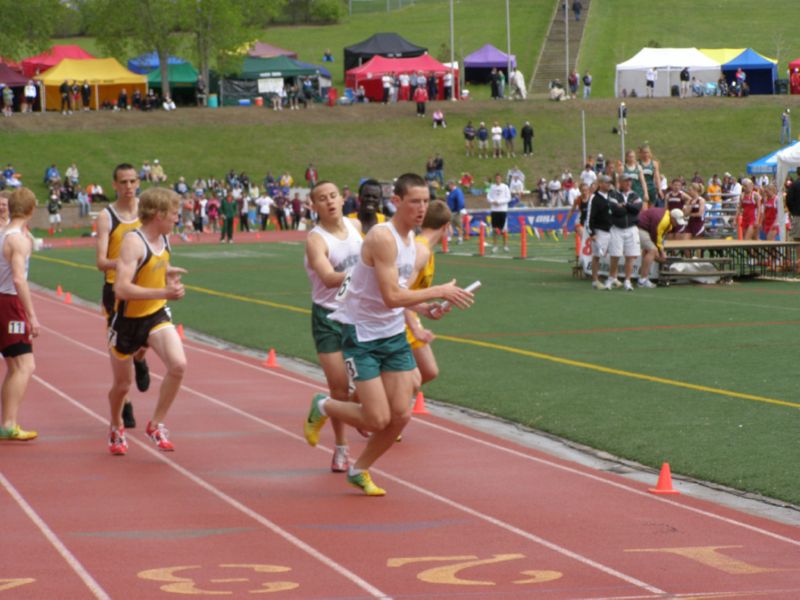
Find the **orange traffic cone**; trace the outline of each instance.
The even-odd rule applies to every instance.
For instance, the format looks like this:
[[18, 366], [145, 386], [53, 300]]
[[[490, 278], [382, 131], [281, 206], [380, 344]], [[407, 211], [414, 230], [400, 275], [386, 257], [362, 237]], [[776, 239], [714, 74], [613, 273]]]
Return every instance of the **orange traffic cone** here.
[[182, 324], [178, 324], [176, 328], [178, 335], [181, 340], [185, 340], [185, 337], [184, 328]]
[[65, 304], [72, 304], [72, 297], [70, 292], [69, 291], [65, 293], [64, 300]]
[[63, 296], [63, 292], [62, 287], [61, 285], [58, 285], [56, 291], [56, 293], [57, 297], [61, 297]]
[[669, 464], [670, 463], [664, 462], [661, 468], [657, 484], [655, 488], [651, 488], [647, 491], [654, 494], [680, 494], [680, 492], [673, 489], [672, 484], [671, 472]]
[[424, 397], [422, 391], [418, 392], [412, 412], [414, 414], [430, 414], [428, 410], [426, 409]]
[[280, 365], [277, 364], [276, 355], [274, 348], [270, 348], [267, 359], [264, 361], [264, 366], [271, 368], [276, 368]]

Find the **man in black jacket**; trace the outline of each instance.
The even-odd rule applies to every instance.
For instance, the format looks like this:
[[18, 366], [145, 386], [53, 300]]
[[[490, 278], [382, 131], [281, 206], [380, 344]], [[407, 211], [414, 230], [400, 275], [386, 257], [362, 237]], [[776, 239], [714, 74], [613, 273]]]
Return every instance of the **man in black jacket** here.
[[589, 201], [588, 211], [588, 233], [592, 241], [592, 288], [597, 289], [604, 289], [599, 280], [599, 264], [601, 258], [607, 256], [610, 239], [610, 231], [611, 225], [609, 201], [609, 195], [611, 187], [611, 177], [601, 174], [598, 178], [598, 189]]
[[525, 124], [521, 130], [520, 134], [523, 141], [523, 155], [532, 155], [533, 151], [532, 143], [534, 135], [534, 131], [529, 121], [526, 121]]
[[611, 221], [609, 249], [610, 260], [609, 277], [605, 285], [606, 291], [620, 286], [617, 276], [619, 258], [625, 256], [624, 270], [625, 274], [624, 287], [626, 291], [634, 291], [631, 279], [634, 263], [641, 253], [638, 229], [638, 216], [643, 204], [642, 200], [636, 193], [631, 190], [631, 178], [630, 174], [624, 174], [621, 179], [618, 190], [611, 190], [608, 200]]

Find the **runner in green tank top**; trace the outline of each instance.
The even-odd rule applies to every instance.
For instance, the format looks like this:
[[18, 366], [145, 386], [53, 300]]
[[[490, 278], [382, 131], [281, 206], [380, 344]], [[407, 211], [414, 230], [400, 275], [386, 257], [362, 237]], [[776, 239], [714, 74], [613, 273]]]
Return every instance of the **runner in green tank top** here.
[[641, 166], [648, 192], [649, 200], [651, 206], [661, 206], [663, 203], [661, 199], [660, 188], [661, 179], [660, 166], [658, 162], [652, 156], [649, 144], [645, 144], [639, 148], [639, 165]]
[[632, 190], [647, 204], [650, 200], [649, 192], [645, 191], [646, 185], [641, 166], [636, 159], [636, 153], [632, 150], [627, 150], [625, 157], [625, 162], [618, 171], [617, 177], [618, 181], [627, 175], [631, 180]]

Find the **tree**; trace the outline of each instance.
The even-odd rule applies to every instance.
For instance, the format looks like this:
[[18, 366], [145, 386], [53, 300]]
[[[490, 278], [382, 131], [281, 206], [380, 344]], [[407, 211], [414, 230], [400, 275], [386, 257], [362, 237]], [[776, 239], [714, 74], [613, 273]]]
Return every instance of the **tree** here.
[[168, 73], [168, 59], [180, 46], [183, 1], [179, 0], [83, 0], [79, 5], [91, 33], [96, 36], [101, 47], [118, 58], [123, 58], [130, 48], [137, 52], [156, 52], [160, 63], [162, 90], [166, 96], [170, 93]]
[[202, 77], [208, 84], [209, 78], [209, 70], [212, 58], [217, 60], [218, 67], [225, 67], [224, 63], [245, 44], [255, 39], [258, 31], [252, 24], [270, 19], [279, 13], [286, 0], [182, 0], [183, 25], [186, 31], [194, 37], [199, 69]]
[[59, 20], [64, 11], [70, 10], [58, 0], [27, 0], [23, 2], [16, 0], [0, 0], [0, 14], [4, 15], [4, 25], [0, 41], [0, 56], [17, 60], [44, 50], [50, 46], [52, 35]]

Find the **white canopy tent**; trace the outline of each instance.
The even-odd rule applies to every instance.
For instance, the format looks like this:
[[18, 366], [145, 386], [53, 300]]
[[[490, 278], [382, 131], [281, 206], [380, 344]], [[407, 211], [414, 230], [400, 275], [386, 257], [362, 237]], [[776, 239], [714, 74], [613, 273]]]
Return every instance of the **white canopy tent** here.
[[[779, 151], [776, 156], [777, 160], [777, 167], [776, 182], [779, 192], [779, 198], [783, 197], [783, 193], [785, 190], [785, 183], [790, 171], [800, 167], [800, 143]], [[778, 202], [778, 217], [777, 221], [779, 225], [778, 239], [782, 241], [786, 241], [786, 231], [783, 226], [785, 219], [784, 202]], [[800, 185], [800, 182], [793, 184]]]
[[671, 95], [671, 86], [680, 84], [679, 76], [682, 69], [688, 67], [692, 76], [703, 82], [717, 82], [721, 73], [721, 65], [695, 48], [644, 48], [632, 58], [616, 66], [615, 95], [620, 98], [623, 88], [629, 93], [634, 89], [639, 96], [645, 96], [646, 84], [646, 73], [651, 67], [656, 69], [657, 75], [654, 91], [655, 97], [667, 97]]

